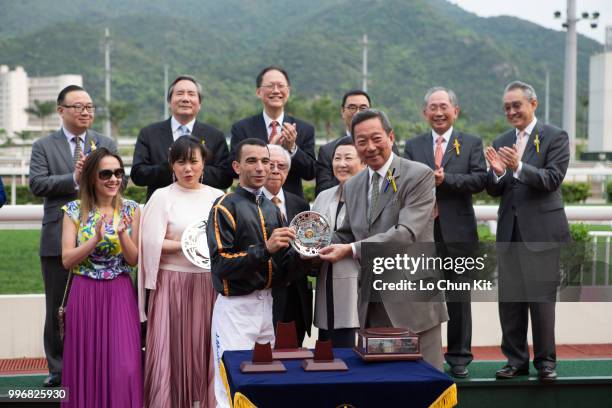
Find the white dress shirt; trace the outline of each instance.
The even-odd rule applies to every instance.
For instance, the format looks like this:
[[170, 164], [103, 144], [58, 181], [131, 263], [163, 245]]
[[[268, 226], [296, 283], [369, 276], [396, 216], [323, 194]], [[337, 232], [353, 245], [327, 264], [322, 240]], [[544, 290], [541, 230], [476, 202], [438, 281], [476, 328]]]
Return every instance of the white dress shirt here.
[[[176, 141], [179, 137], [183, 135], [183, 133], [180, 129], [183, 125], [177, 120], [172, 115], [171, 120], [171, 127], [173, 136], [173, 140]], [[193, 120], [184, 125], [188, 130], [191, 135], [193, 133], [193, 129], [195, 122], [195, 117]]]
[[279, 205], [278, 206], [286, 221], [288, 219], [286, 205], [285, 197], [283, 189], [281, 188], [278, 194], [275, 195], [270, 192], [264, 187], [263, 189], [263, 193], [265, 197], [272, 201], [272, 198], [276, 196], [280, 201]]

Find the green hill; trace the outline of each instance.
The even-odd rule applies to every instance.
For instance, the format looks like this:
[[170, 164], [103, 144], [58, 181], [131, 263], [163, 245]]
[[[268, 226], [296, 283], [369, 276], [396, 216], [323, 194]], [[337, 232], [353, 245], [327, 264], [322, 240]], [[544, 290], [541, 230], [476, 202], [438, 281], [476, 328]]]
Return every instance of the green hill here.
[[[361, 85], [361, 36], [367, 32], [369, 39], [369, 91], [376, 105], [388, 109], [393, 123], [402, 129], [401, 135], [410, 135], [419, 128], [421, 98], [427, 88], [436, 85], [450, 86], [458, 93], [462, 107], [465, 127], [503, 120], [500, 100], [503, 87], [509, 80], [520, 79], [533, 83], [543, 100], [545, 69], [551, 71], [551, 121], [561, 123], [564, 34], [512, 17], [481, 18], [443, 0], [386, 0], [324, 1], [270, 0], [217, 2], [209, 0], [110, 0], [94, 2], [71, 0], [56, 0], [52, 3], [41, 0], [0, 0], [0, 64], [22, 65], [31, 76], [79, 72], [99, 105], [103, 103], [103, 58], [101, 43], [104, 27], [109, 27], [112, 35], [113, 99], [134, 106], [133, 114], [121, 124], [122, 131], [132, 133], [145, 124], [161, 118], [163, 106], [163, 65], [169, 64], [170, 77], [183, 73], [193, 74], [203, 83], [206, 95], [203, 107], [203, 118], [227, 132], [233, 121], [257, 110], [258, 102], [254, 95], [254, 77], [261, 68], [270, 64], [284, 65], [292, 76], [294, 101], [292, 108], [308, 116], [305, 106], [316, 97], [328, 95], [335, 105], [344, 91]], [[579, 40], [578, 98], [586, 96], [589, 56], [601, 48], [598, 43], [581, 36]]]

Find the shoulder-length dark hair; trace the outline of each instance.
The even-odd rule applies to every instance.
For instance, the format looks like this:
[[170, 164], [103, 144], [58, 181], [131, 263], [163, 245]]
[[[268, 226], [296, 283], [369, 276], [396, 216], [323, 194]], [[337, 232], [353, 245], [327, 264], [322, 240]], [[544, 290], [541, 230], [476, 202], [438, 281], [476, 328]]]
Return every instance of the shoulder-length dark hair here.
[[[104, 147], [99, 147], [88, 155], [85, 160], [79, 184], [79, 198], [81, 202], [81, 218], [84, 223], [87, 222], [88, 215], [91, 210], [98, 205], [98, 199], [95, 188], [97, 180], [99, 168], [99, 164], [104, 157], [110, 156], [117, 159], [122, 170], [124, 167], [121, 157]], [[124, 184], [122, 179], [121, 188], [117, 196], [113, 198], [112, 204], [115, 209], [121, 208], [122, 202], [122, 198], [121, 194]]]

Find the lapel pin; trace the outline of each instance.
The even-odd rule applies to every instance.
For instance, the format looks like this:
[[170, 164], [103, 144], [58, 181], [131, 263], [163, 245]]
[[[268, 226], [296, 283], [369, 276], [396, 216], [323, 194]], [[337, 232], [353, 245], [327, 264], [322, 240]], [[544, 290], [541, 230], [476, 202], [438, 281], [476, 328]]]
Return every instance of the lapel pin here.
[[540, 134], [536, 133], [534, 141], [534, 144], [536, 148], [536, 151], [539, 155], [540, 149], [540, 142], [539, 135]]
[[456, 140], [455, 138], [453, 145], [457, 156], [459, 156], [460, 152], [460, 145], [457, 138]]
[[397, 192], [397, 187], [395, 182], [396, 176], [394, 176], [395, 170], [393, 167], [393, 171], [389, 170], [387, 172], [387, 178], [386, 176], [387, 182], [384, 191], [386, 193], [390, 185], [392, 186], [393, 190], [393, 192]]

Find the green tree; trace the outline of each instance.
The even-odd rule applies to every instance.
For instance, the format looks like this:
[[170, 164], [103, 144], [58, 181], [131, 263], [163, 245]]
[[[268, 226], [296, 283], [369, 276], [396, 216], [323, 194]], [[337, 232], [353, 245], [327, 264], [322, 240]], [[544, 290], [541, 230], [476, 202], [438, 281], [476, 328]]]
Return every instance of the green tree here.
[[329, 140], [331, 134], [333, 121], [337, 119], [337, 111], [331, 98], [327, 95], [317, 98], [312, 101], [310, 109], [312, 118], [316, 128], [325, 127], [326, 139]]
[[25, 109], [26, 113], [33, 115], [39, 119], [41, 123], [41, 134], [44, 134], [46, 129], [45, 123], [47, 118], [54, 113], [56, 109], [56, 105], [54, 101], [44, 101], [34, 100], [34, 106], [30, 106]]
[[110, 104], [110, 110], [111, 120], [112, 134], [117, 138], [120, 134], [119, 130], [120, 126], [125, 120], [127, 118], [135, 112], [134, 105], [125, 102], [119, 101], [112, 101]]

